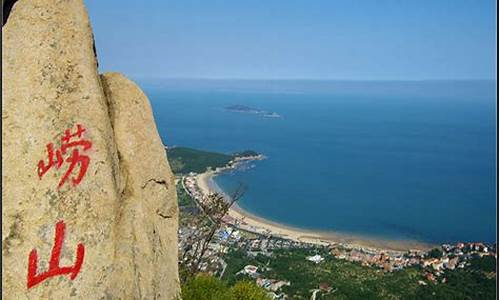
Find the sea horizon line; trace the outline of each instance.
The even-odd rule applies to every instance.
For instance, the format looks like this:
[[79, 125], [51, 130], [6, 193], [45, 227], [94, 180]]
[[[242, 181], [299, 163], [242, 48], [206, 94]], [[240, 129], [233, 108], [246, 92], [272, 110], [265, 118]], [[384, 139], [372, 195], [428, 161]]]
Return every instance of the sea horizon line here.
[[254, 81], [262, 81], [275, 82], [279, 81], [288, 82], [300, 81], [321, 82], [487, 82], [491, 81], [495, 82], [498, 78], [446, 78], [412, 79], [354, 79], [344, 78], [346, 79], [338, 78], [249, 78], [213, 77], [156, 77], [134, 76], [129, 76], [136, 80], [153, 80], [158, 81], [162, 80], [167, 81]]

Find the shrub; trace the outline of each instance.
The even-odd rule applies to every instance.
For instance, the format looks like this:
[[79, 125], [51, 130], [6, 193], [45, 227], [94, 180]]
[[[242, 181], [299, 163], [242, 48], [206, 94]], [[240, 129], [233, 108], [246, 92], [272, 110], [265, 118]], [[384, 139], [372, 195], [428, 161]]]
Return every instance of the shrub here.
[[235, 284], [232, 288], [232, 295], [234, 300], [267, 300], [271, 299], [266, 295], [268, 294], [264, 290], [253, 283], [248, 281], [240, 281]]
[[211, 276], [205, 275], [198, 275], [186, 282], [182, 287], [182, 300], [230, 300], [232, 299], [230, 290], [224, 283], [217, 279]]
[[185, 300], [270, 300], [265, 291], [253, 283], [248, 281], [241, 281], [236, 283], [233, 287], [229, 287], [223, 282], [211, 276], [203, 274], [199, 274], [185, 283], [182, 287], [182, 299]]

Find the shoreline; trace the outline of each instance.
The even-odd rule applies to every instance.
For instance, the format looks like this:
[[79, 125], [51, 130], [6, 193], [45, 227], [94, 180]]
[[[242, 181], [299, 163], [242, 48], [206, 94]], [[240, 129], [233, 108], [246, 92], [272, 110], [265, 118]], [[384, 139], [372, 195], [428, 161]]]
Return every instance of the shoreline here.
[[[337, 244], [353, 248], [370, 248], [378, 250], [397, 251], [427, 251], [439, 245], [428, 244], [428, 243], [411, 240], [396, 240], [379, 238], [329, 231], [313, 230], [305, 229], [283, 224], [255, 215], [243, 209], [235, 203], [228, 211], [229, 220], [225, 222], [243, 230], [260, 234], [268, 235], [300, 242], [311, 243], [321, 245]], [[223, 168], [212, 171], [208, 171], [195, 176], [196, 183], [202, 194], [207, 195], [214, 192], [218, 192], [226, 195], [222, 189], [212, 180], [216, 176], [227, 169]]]

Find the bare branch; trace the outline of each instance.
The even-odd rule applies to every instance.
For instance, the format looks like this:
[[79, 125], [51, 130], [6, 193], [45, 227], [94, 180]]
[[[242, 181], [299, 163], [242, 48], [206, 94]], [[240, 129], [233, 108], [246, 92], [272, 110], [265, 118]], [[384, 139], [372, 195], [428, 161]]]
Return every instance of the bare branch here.
[[[205, 234], [203, 235], [191, 244], [186, 246], [186, 250], [182, 257], [187, 257], [186, 262], [184, 262], [189, 268], [191, 275], [195, 275], [199, 270], [200, 264], [207, 250], [209, 245], [216, 233], [221, 227], [224, 218], [227, 214], [232, 205], [242, 198], [247, 189], [241, 182], [232, 194], [227, 198], [223, 195], [219, 193], [215, 193], [208, 195], [206, 201], [204, 201], [203, 208], [207, 218], [212, 222], [208, 227], [202, 226], [203, 220], [199, 220], [198, 228], [203, 227], [207, 229]], [[190, 255], [186, 254], [191, 251]], [[193, 247], [194, 242], [195, 246]]]

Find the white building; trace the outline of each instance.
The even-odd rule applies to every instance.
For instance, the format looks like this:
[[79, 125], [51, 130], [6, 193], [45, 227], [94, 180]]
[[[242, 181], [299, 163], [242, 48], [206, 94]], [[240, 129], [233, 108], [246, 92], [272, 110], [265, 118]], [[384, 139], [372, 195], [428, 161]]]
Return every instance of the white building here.
[[324, 258], [317, 254], [317, 255], [307, 257], [306, 259], [313, 262], [317, 264], [323, 261], [324, 259]]

